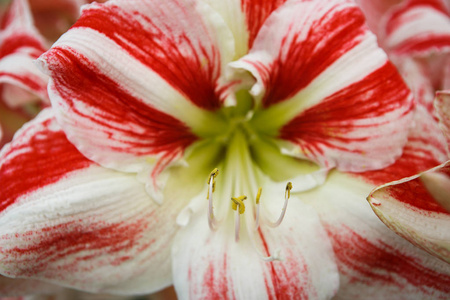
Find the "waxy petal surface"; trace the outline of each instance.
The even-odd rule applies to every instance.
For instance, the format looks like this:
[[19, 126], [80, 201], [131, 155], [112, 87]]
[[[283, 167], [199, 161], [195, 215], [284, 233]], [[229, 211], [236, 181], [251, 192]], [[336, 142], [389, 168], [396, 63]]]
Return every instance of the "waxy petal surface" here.
[[196, 135], [216, 128], [215, 120], [209, 112], [218, 109], [226, 96], [226, 88], [221, 81], [221, 71], [234, 54], [234, 46], [232, 34], [218, 14], [207, 5], [201, 2], [172, 0], [163, 2], [157, 1], [136, 2], [120, 1], [110, 1], [104, 4], [93, 4], [85, 7], [79, 20], [52, 48], [40, 58], [42, 67], [51, 77], [50, 86], [50, 98], [57, 112], [57, 117], [71, 142], [86, 156], [104, 166], [132, 172], [140, 171], [144, 163], [159, 157], [170, 161], [196, 140]]
[[362, 200], [374, 186], [358, 178], [334, 171], [329, 177], [326, 184], [317, 189], [302, 195], [302, 199], [306, 199], [317, 211], [332, 242], [335, 253], [341, 281], [337, 299], [447, 299], [450, 292], [450, 265], [443, 262], [411, 244], [388, 229], [375, 215], [368, 204]]
[[[450, 225], [450, 214], [436, 199], [420, 179], [420, 175], [415, 176], [381, 186], [376, 189], [369, 195], [368, 200], [377, 216], [392, 230], [412, 243], [447, 262], [450, 263], [450, 233], [448, 229]], [[450, 162], [449, 162], [426, 172], [440, 173], [447, 177], [450, 177]]]
[[270, 16], [260, 31], [249, 54], [231, 66], [248, 70], [258, 79], [251, 92], [260, 98], [261, 104], [265, 109], [255, 113], [253, 124], [262, 131], [278, 134], [280, 138], [292, 143], [289, 153], [312, 160], [326, 166], [348, 171], [361, 171], [380, 168], [392, 163], [401, 153], [401, 149], [405, 143], [412, 104], [412, 96], [393, 65], [387, 60], [387, 56], [377, 45], [375, 36], [366, 28], [363, 13], [350, 1], [293, 1], [285, 4]]
[[44, 40], [34, 26], [29, 6], [27, 0], [14, 0], [3, 20], [0, 33], [0, 83], [2, 86], [1, 94], [3, 101], [11, 107], [17, 107], [32, 101], [43, 100], [48, 102], [47, 87], [47, 76], [40, 72], [33, 62], [38, 57], [47, 49]]
[[436, 53], [437, 51], [450, 53], [450, 19], [449, 12], [443, 1], [439, 0], [409, 0], [404, 2], [391, 12], [386, 18], [383, 32], [381, 38], [383, 45], [392, 53], [398, 55], [426, 55]]
[[106, 169], [85, 158], [67, 139], [56, 121], [52, 109], [46, 109], [17, 133], [13, 142], [5, 146], [0, 154], [0, 268], [2, 275], [42, 279], [58, 284], [94, 292], [99, 291], [124, 294], [131, 293], [150, 293], [171, 284], [170, 256], [169, 249], [176, 227], [174, 219], [183, 201], [159, 206], [148, 197], [143, 185], [136, 180], [135, 176]]
[[438, 124], [432, 115], [422, 106], [418, 106], [415, 111], [414, 124], [411, 129], [408, 138], [408, 142], [404, 148], [402, 156], [393, 164], [385, 168], [378, 170], [361, 173], [362, 178], [375, 185], [381, 185], [388, 182], [402, 179], [406, 177], [413, 176], [436, 166], [447, 160], [446, 146], [445, 141]]
[[[173, 263], [174, 284], [180, 299], [327, 299], [333, 296], [338, 288], [338, 278], [330, 245], [317, 216], [311, 208], [301, 203], [299, 199], [292, 199], [284, 220], [278, 228], [269, 228], [263, 225], [256, 232], [251, 228], [256, 247], [244, 232], [247, 228], [242, 224], [240, 241], [236, 243], [234, 235], [234, 223], [232, 218], [225, 221], [215, 233], [208, 228], [205, 209], [198, 212], [187, 226], [179, 231], [173, 249]], [[270, 256], [278, 253], [282, 261], [264, 261], [261, 256]]]
[[384, 223], [398, 234], [414, 244], [439, 257], [444, 259], [448, 254], [445, 229], [449, 226], [449, 214], [433, 197], [420, 179], [418, 174], [435, 167], [447, 160], [446, 147], [446, 142], [435, 119], [419, 100], [415, 115], [415, 125], [411, 130], [408, 142], [401, 158], [392, 165], [384, 169], [360, 174], [361, 178], [371, 184], [382, 186], [373, 191], [369, 197], [369, 201], [374, 211]]

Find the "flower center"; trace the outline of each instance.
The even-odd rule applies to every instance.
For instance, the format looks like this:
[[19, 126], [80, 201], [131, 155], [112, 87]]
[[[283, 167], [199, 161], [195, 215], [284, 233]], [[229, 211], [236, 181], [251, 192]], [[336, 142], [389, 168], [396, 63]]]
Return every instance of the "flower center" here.
[[[254, 102], [249, 92], [244, 90], [236, 93], [237, 106], [225, 107], [213, 113], [217, 122], [204, 125], [209, 128], [203, 128], [204, 135], [199, 135], [201, 139], [186, 150], [185, 181], [191, 183], [195, 180], [204, 184], [199, 189], [205, 188], [205, 178], [208, 185], [203, 197], [208, 199], [207, 209], [208, 223], [211, 230], [215, 231], [223, 226], [230, 227], [234, 214], [234, 235], [237, 242], [244, 232], [251, 240], [260, 226], [278, 227], [283, 219], [292, 187], [290, 181], [286, 187], [286, 182], [302, 174], [307, 174], [319, 169], [314, 163], [282, 154], [279, 144], [284, 142], [279, 140], [277, 130], [273, 130], [270, 117], [262, 123], [260, 116], [258, 122], [253, 122], [254, 115], [261, 116], [260, 110], [254, 108]], [[170, 176], [182, 181], [182, 172]], [[267, 214], [268, 206], [275, 207], [275, 210], [271, 209]], [[195, 198], [185, 192], [183, 196]]]

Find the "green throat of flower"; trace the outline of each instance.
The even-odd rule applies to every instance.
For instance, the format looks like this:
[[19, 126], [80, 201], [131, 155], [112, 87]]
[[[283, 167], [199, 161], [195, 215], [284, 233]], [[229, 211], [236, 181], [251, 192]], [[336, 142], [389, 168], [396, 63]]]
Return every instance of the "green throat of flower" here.
[[[319, 169], [317, 165], [309, 161], [283, 154], [280, 144], [287, 143], [278, 138], [278, 125], [279, 121], [272, 123], [274, 115], [254, 107], [254, 101], [247, 91], [237, 92], [237, 105], [216, 111], [212, 122], [203, 124], [205, 127], [199, 135], [201, 139], [185, 151], [186, 166], [173, 168], [176, 172], [170, 175], [172, 182], [181, 181], [187, 189], [183, 196], [194, 198], [201, 189], [203, 194], [202, 198], [208, 200], [208, 225], [215, 232], [222, 223], [230, 223], [234, 218], [234, 225], [223, 225], [234, 227], [234, 237], [237, 242], [240, 238], [241, 222], [246, 225], [247, 230], [257, 231], [260, 226], [278, 227], [283, 219], [292, 187], [291, 183], [286, 184], [290, 179], [311, 173]], [[269, 219], [264, 212], [264, 202], [274, 202], [281, 212], [276, 208], [277, 217], [273, 217], [271, 212]], [[208, 185], [195, 189], [194, 187], [200, 179], [203, 185], [206, 179]], [[188, 189], [194, 190], [190, 196]], [[283, 188], [285, 195], [283, 199]], [[220, 170], [221, 176], [218, 176]]]

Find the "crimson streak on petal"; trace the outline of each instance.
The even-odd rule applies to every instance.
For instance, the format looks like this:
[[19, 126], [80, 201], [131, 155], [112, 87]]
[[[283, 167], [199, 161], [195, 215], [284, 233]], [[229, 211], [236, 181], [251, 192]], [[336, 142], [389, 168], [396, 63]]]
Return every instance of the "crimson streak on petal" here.
[[[362, 37], [367, 31], [364, 17], [361, 12], [357, 7], [347, 7], [344, 9], [327, 8], [333, 12], [328, 15], [326, 12], [321, 12], [322, 17], [319, 19], [314, 19], [312, 24], [305, 24], [309, 29], [306, 37], [299, 36], [306, 33], [302, 30], [288, 40], [289, 33], [286, 33], [281, 45], [279, 57], [268, 67], [266, 72], [260, 72], [267, 75], [263, 77], [264, 85], [268, 88], [262, 101], [264, 106], [267, 107], [290, 98], [306, 86], [341, 56], [360, 43]], [[312, 22], [307, 17], [305, 23]], [[326, 36], [322, 32], [327, 32]], [[315, 18], [315, 15], [309, 18]]]
[[13, 204], [23, 195], [30, 193], [57, 181], [65, 177], [70, 172], [89, 167], [92, 163], [79, 153], [75, 147], [67, 141], [63, 132], [59, 130], [56, 131], [50, 130], [53, 125], [54, 119], [47, 119], [41, 125], [27, 127], [21, 131], [21, 138], [15, 140], [15, 142], [4, 147], [1, 154], [0, 169], [1, 186], [0, 193], [0, 213]]
[[248, 48], [251, 49], [252, 46], [258, 32], [265, 21], [269, 15], [287, 0], [241, 0], [242, 9], [245, 12], [247, 24], [247, 28], [249, 32]]
[[[51, 65], [53, 75], [54, 87], [64, 100], [69, 105], [71, 112], [79, 115], [83, 118], [95, 124], [94, 130], [103, 131], [108, 137], [107, 144], [102, 146], [110, 150], [137, 155], [162, 154], [164, 158], [172, 158], [176, 154], [180, 154], [183, 150], [197, 139], [183, 123], [169, 115], [150, 107], [134, 97], [115, 82], [96, 69], [87, 58], [68, 49], [56, 47], [46, 54], [46, 59], [55, 63]], [[79, 110], [80, 102], [91, 108], [87, 111]], [[93, 144], [106, 141], [96, 141], [91, 138]]]
[[[175, 230], [175, 224], [170, 223], [177, 211], [176, 205], [156, 205], [147, 194], [142, 184], [136, 180], [135, 176], [106, 169], [85, 158], [68, 140], [55, 119], [53, 109], [47, 108], [17, 133], [13, 141], [0, 152], [0, 210], [0, 272], [9, 276], [16, 276], [38, 278], [89, 291], [96, 292], [108, 289], [129, 293], [129, 280], [133, 282], [136, 293], [149, 293], [167, 285], [170, 279], [167, 248]], [[153, 274], [148, 271], [158, 269], [158, 277], [152, 281]]]
[[407, 13], [411, 10], [418, 7], [422, 9], [426, 7], [431, 8], [436, 11], [446, 15], [449, 13], [445, 6], [443, 1], [439, 0], [408, 0], [410, 1], [405, 1], [403, 6], [397, 6], [395, 10], [390, 17], [386, 25], [386, 30], [385, 28], [387, 34], [392, 34], [399, 26], [403, 25], [405, 21], [404, 16]]
[[[267, 263], [268, 267], [268, 273], [264, 278], [266, 285], [267, 293], [270, 300], [277, 299], [281, 300], [296, 299], [308, 299], [308, 295], [305, 283], [308, 279], [308, 270], [307, 265], [301, 257], [297, 256], [289, 250], [285, 248], [284, 261], [272, 261]], [[270, 249], [268, 244], [260, 227], [258, 233], [266, 256], [270, 256], [272, 249]]]
[[[410, 284], [420, 289], [425, 295], [431, 292], [427, 289], [430, 289], [444, 293], [450, 293], [450, 276], [437, 272], [422, 266], [422, 262], [417, 259], [408, 256], [391, 246], [380, 241], [376, 244], [371, 242], [349, 228], [342, 226], [340, 230], [334, 229], [327, 229], [328, 233], [332, 240], [340, 271], [349, 276], [354, 284], [362, 280], [376, 281], [390, 285], [398, 285], [401, 289], [403, 285], [402, 281], [405, 280]], [[365, 284], [373, 285], [369, 281]]]
[[[230, 285], [232, 285], [232, 281], [228, 282], [227, 271], [227, 255], [223, 255], [223, 268], [220, 269], [218, 276], [216, 276], [215, 268], [217, 268], [216, 262], [209, 262], [208, 268], [204, 275], [204, 286], [203, 295], [206, 295], [206, 299], [227, 300], [229, 296], [228, 291], [231, 291], [233, 299], [237, 299]], [[193, 296], [194, 298], [196, 293], [194, 290]]]
[[387, 126], [388, 119], [383, 117], [405, 106], [398, 119], [411, 112], [411, 104], [404, 105], [408, 98], [409, 91], [404, 84], [392, 64], [388, 62], [382, 67], [363, 79], [328, 97], [318, 104], [308, 109], [284, 126], [280, 131], [280, 137], [298, 144], [306, 155], [312, 158], [323, 156], [325, 151], [330, 148], [340, 151], [363, 154], [370, 149], [359, 148], [356, 144], [363, 143], [375, 138], [384, 132], [374, 132], [369, 135], [368, 131], [362, 135], [354, 134], [359, 130], [369, 130], [378, 126]]
[[6, 56], [20, 51], [25, 52], [31, 57], [36, 58], [44, 52], [47, 51], [41, 40], [36, 38], [32, 36], [30, 32], [15, 32], [10, 35], [5, 37], [1, 42], [0, 53], [0, 59]]
[[0, 71], [0, 81], [6, 79], [13, 80], [19, 83], [24, 85], [29, 88], [33, 91], [40, 94], [45, 94], [47, 90], [46, 91], [46, 86], [42, 84], [42, 78], [38, 77], [31, 73], [20, 73], [18, 74], [10, 73], [6, 71], [4, 72]]
[[[58, 266], [62, 273], [58, 274], [64, 278], [64, 273], [72, 271], [83, 272], [90, 272], [95, 266], [91, 264], [82, 264], [83, 261], [90, 261], [97, 256], [99, 251], [107, 255], [115, 258], [108, 262], [112, 265], [118, 265], [132, 258], [120, 252], [132, 249], [144, 231], [147, 230], [148, 222], [144, 220], [137, 220], [133, 223], [123, 223], [109, 224], [101, 222], [89, 224], [89, 227], [82, 225], [83, 220], [79, 220], [39, 229], [39, 232], [35, 231], [27, 231], [23, 233], [14, 235], [14, 239], [24, 239], [38, 235], [41, 239], [36, 239], [35, 243], [16, 247], [2, 251], [4, 263], [12, 262], [15, 264], [26, 266], [23, 270], [15, 270], [14, 275], [31, 277], [44, 272], [50, 263], [60, 261], [65, 263]], [[65, 258], [78, 253], [84, 253], [84, 255], [77, 256], [76, 260], [64, 260]], [[2, 240], [12, 238], [9, 236], [1, 236]], [[114, 253], [120, 253], [120, 256], [114, 257]], [[153, 241], [149, 241], [149, 245], [143, 247], [148, 247]]]
[[[176, 7], [172, 7], [173, 16], [167, 16], [167, 8], [156, 6], [150, 2], [145, 9], [147, 14], [136, 11], [127, 11], [114, 5], [92, 6], [84, 10], [81, 17], [74, 27], [89, 27], [102, 33], [119, 45], [133, 57], [156, 72], [176, 89], [185, 95], [193, 103], [199, 107], [210, 110], [218, 109], [221, 104], [221, 90], [217, 82], [221, 71], [220, 54], [217, 48], [210, 45], [215, 45], [213, 38], [206, 28], [200, 15], [195, 18], [195, 13], [185, 11], [196, 9], [190, 6], [184, 6], [180, 3], [176, 3]], [[186, 28], [194, 29], [199, 32], [197, 36], [193, 37], [186, 32]], [[210, 40], [206, 46], [199, 36]], [[166, 20], [176, 18], [180, 19], [168, 24]]]
[[387, 37], [387, 46], [391, 48], [391, 52], [397, 54], [410, 55], [416, 53], [434, 53], [439, 50], [446, 52], [450, 49], [450, 14], [443, 1], [437, 0], [410, 0], [404, 2], [392, 12], [387, 21], [384, 35]]

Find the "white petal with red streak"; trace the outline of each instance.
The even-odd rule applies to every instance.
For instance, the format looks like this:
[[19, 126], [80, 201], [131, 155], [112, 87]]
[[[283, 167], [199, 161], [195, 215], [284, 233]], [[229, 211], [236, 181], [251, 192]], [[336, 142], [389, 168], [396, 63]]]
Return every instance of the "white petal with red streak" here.
[[[302, 107], [292, 107], [294, 116], [300, 111], [315, 104], [316, 102], [353, 82], [363, 78], [386, 63], [386, 55], [376, 45], [375, 37], [364, 27], [362, 14], [354, 16], [356, 8], [350, 1], [339, 3], [333, 1], [322, 3], [315, 1], [303, 3], [299, 1], [293, 1], [284, 5], [270, 15], [261, 29], [249, 54], [238, 61], [231, 64], [234, 68], [242, 68], [251, 72], [259, 80], [252, 89], [254, 96], [264, 97], [262, 104], [267, 107], [283, 101], [290, 100], [305, 87], [319, 94], [310, 100], [306, 99]], [[325, 91], [316, 91], [308, 85], [315, 81], [317, 86], [322, 81], [327, 81], [331, 84], [322, 87]], [[348, 37], [345, 41], [336, 41], [336, 36], [346, 30]], [[323, 71], [330, 69], [331, 75], [342, 68], [346, 68], [337, 76], [333, 76], [332, 80]], [[361, 61], [357, 61], [359, 68], [355, 68], [355, 57], [364, 58], [365, 67], [361, 68]], [[280, 76], [286, 76], [285, 82], [279, 82], [282, 86], [275, 85], [274, 80], [280, 81]], [[339, 23], [339, 17], [344, 16], [348, 23]], [[326, 37], [322, 32], [326, 29], [335, 31], [328, 31]], [[301, 71], [310, 68], [312, 72]], [[329, 57], [323, 61], [325, 53]], [[330, 50], [330, 45], [337, 49]], [[332, 25], [336, 28], [325, 28]], [[318, 61], [320, 56], [322, 64]], [[282, 72], [290, 72], [285, 75]], [[300, 50], [301, 45], [304, 49]]]
[[[191, 217], [188, 225], [180, 230], [174, 243], [172, 264], [175, 288], [180, 299], [198, 299], [203, 298], [222, 299], [328, 299], [334, 295], [338, 288], [338, 277], [328, 239], [324, 232], [314, 211], [298, 199], [291, 199], [285, 218], [278, 228], [270, 228], [262, 225], [258, 231], [250, 229], [256, 244], [253, 245], [247, 234], [242, 234], [246, 225], [242, 224], [240, 242], [235, 242], [233, 218], [228, 218], [214, 233], [209, 229], [205, 209], [199, 211]], [[278, 254], [281, 260], [271, 261], [263, 261], [261, 254], [265, 256]]]
[[143, 185], [136, 180], [135, 176], [105, 169], [86, 159], [68, 142], [53, 116], [53, 112], [49, 109], [42, 112], [36, 119], [29, 123], [17, 133], [13, 142], [1, 149], [0, 179], [2, 183], [0, 205], [0, 271], [5, 275], [45, 280], [57, 284], [95, 292], [99, 291], [124, 294], [149, 293], [171, 284], [170, 251], [171, 240], [176, 230], [175, 217], [183, 201], [158, 206], [147, 195]]
[[38, 70], [33, 62], [38, 56], [44, 52], [46, 48], [44, 39], [34, 26], [29, 6], [27, 1], [19, 0], [15, 0], [10, 7], [5, 16], [4, 27], [0, 32], [0, 83], [3, 84], [2, 98], [9, 106], [14, 108], [32, 101], [41, 100], [48, 101], [47, 88], [47, 77]]
[[337, 166], [340, 170], [360, 171], [380, 168], [392, 163], [401, 153], [401, 149], [406, 142], [406, 138], [412, 105], [412, 98], [406, 86], [395, 69], [387, 60], [386, 54], [377, 46], [376, 39], [364, 24], [364, 16], [352, 2], [332, 1], [325, 2], [312, 1], [308, 2], [289, 2], [273, 13], [262, 28], [249, 55], [231, 64], [235, 68], [248, 70], [258, 79], [252, 90], [266, 109], [256, 112], [252, 121], [253, 126], [261, 131], [279, 135], [281, 139], [292, 142], [285, 152], [297, 156], [310, 159], [327, 167]]
[[[375, 189], [368, 198], [368, 200], [377, 216], [392, 230], [412, 243], [447, 262], [450, 263], [450, 233], [448, 229], [450, 225], [450, 213], [445, 209], [441, 205], [432, 195], [427, 189], [420, 179], [420, 175], [402, 179], [402, 180], [386, 184]], [[447, 163], [426, 172], [435, 172], [442, 173], [447, 176], [450, 176], [450, 163]]]
[[367, 183], [360, 177], [352, 177], [335, 171], [330, 176], [325, 184], [310, 192], [302, 194], [301, 198], [307, 200], [317, 211], [332, 242], [340, 274], [340, 288], [336, 299], [446, 299], [450, 292], [450, 265], [446, 264], [411, 244], [388, 229], [373, 213], [365, 199], [374, 185]]
[[[429, 227], [434, 227], [438, 223], [448, 222], [446, 213], [426, 191], [417, 174], [434, 167], [447, 159], [445, 140], [434, 117], [425, 107], [423, 100], [419, 98], [415, 113], [415, 123], [410, 132], [409, 139], [401, 158], [385, 169], [361, 174], [362, 178], [375, 185], [380, 185], [388, 182], [395, 181], [382, 187], [375, 195], [376, 199], [371, 198], [372, 207], [375, 212], [385, 224], [403, 237], [433, 254], [437, 253], [442, 257], [446, 252], [442, 234], [438, 230], [431, 232]], [[382, 202], [377, 201], [378, 197], [384, 198]], [[421, 93], [417, 93], [418, 97], [422, 97]], [[414, 176], [408, 179], [401, 178]], [[418, 228], [415, 224], [421, 224]], [[441, 234], [441, 238], [435, 236]]]
[[384, 36], [381, 37], [383, 45], [395, 54], [402, 55], [427, 55], [432, 54], [438, 51], [450, 53], [450, 20], [449, 13], [445, 7], [443, 1], [436, 0], [432, 1], [416, 0], [403, 1], [404, 2], [393, 10], [386, 17], [384, 28]]
[[19, 52], [3, 57], [0, 61], [0, 83], [3, 84], [2, 98], [9, 107], [15, 108], [31, 102], [41, 101], [48, 102], [47, 86], [48, 76], [39, 71], [39, 70], [34, 63], [35, 57]]
[[[422, 105], [418, 104], [414, 113], [414, 121], [409, 134], [407, 143], [404, 150], [406, 152], [414, 151], [416, 156], [421, 157], [423, 160], [421, 168], [416, 174], [438, 165], [447, 160], [446, 145], [446, 140], [438, 123], [433, 115], [428, 111]], [[410, 166], [411, 172], [416, 167]], [[386, 177], [386, 181], [390, 181]]]
[[30, 8], [27, 0], [13, 0], [7, 12], [3, 17], [2, 24], [2, 29], [4, 30], [8, 29], [13, 30], [28, 28], [26, 29], [34, 29], [33, 20]]
[[[155, 1], [130, 5], [128, 1], [114, 1], [101, 5], [96, 4], [84, 7], [81, 17], [72, 29], [58, 41], [52, 49], [41, 57], [41, 67], [52, 77], [50, 89], [51, 99], [58, 112], [58, 118], [69, 138], [83, 154], [103, 165], [127, 171], [139, 171], [147, 157], [174, 156], [183, 151], [196, 137], [190, 132], [200, 135], [216, 130], [220, 122], [207, 111], [219, 108], [227, 93], [221, 77], [221, 71], [234, 55], [233, 36], [219, 15], [204, 3], [166, 1], [162, 4]], [[80, 88], [86, 89], [86, 85], [93, 88], [81, 95]], [[103, 104], [99, 103], [95, 97], [101, 97]]]

